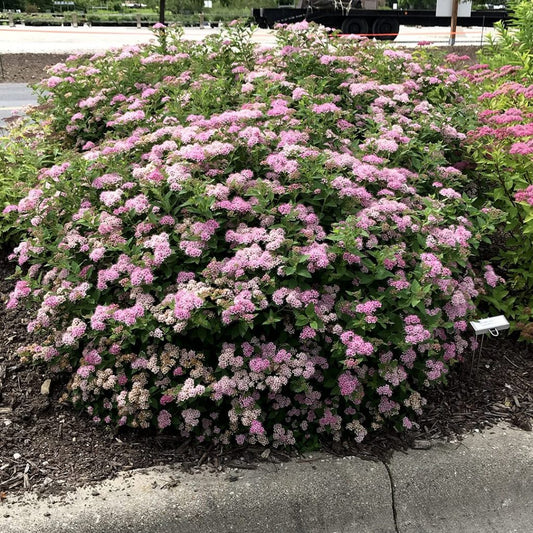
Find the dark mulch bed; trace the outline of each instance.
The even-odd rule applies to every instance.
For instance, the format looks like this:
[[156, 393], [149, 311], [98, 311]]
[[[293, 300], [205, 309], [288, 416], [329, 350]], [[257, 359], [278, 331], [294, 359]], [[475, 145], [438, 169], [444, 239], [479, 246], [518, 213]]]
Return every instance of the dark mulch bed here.
[[[92, 425], [88, 418], [59, 402], [65, 383], [64, 378], [51, 374], [45, 368], [21, 365], [14, 354], [15, 348], [27, 340], [25, 325], [28, 316], [21, 310], [6, 311], [2, 305], [0, 309], [0, 499], [25, 490], [32, 490], [43, 495], [63, 492], [81, 485], [109, 478], [121, 471], [149, 466], [179, 463], [185, 471], [194, 472], [201, 468], [216, 471], [231, 467], [254, 469], [259, 461], [285, 461], [292, 455], [283, 451], [252, 448], [223, 449], [199, 445], [167, 434], [143, 434], [128, 430], [115, 434], [103, 428]], [[474, 366], [471, 376], [469, 362], [450, 376], [448, 386], [434, 389], [427, 396], [429, 403], [420, 421], [420, 429], [402, 437], [391, 431], [377, 434], [361, 445], [346, 443], [333, 445], [325, 443], [324, 449], [338, 455], [354, 455], [373, 460], [386, 460], [394, 450], [429, 446], [434, 438], [458, 438], [474, 430], [485, 429], [503, 420], [530, 431], [533, 412], [533, 349], [508, 338], [487, 340], [478, 367]], [[14, 268], [0, 257], [0, 296], [3, 303], [13, 283], [7, 279]], [[41, 387], [48, 378], [52, 380], [49, 395], [41, 394]]]
[[33, 84], [38, 82], [46, 76], [46, 69], [60, 62], [64, 62], [69, 54], [0, 54], [0, 82], [21, 83]]

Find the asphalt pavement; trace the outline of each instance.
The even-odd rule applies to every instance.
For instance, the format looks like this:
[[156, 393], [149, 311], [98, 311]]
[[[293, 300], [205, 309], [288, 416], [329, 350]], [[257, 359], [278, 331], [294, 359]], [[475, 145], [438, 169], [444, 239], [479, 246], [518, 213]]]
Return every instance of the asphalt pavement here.
[[13, 113], [22, 113], [27, 106], [35, 104], [37, 99], [32, 90], [26, 84], [20, 83], [0, 83], [0, 127], [4, 119], [13, 115]]

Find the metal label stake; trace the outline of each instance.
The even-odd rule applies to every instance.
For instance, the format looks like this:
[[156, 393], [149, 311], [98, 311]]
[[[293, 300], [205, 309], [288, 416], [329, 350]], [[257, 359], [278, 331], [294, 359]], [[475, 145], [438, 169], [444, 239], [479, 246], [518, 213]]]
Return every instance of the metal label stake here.
[[494, 337], [498, 337], [501, 331], [509, 329], [510, 325], [504, 315], [500, 315], [470, 322], [471, 327], [475, 330], [476, 337], [481, 335], [481, 340], [478, 349], [473, 351], [469, 377], [471, 377], [475, 366], [477, 372], [479, 368], [484, 341], [487, 333]]

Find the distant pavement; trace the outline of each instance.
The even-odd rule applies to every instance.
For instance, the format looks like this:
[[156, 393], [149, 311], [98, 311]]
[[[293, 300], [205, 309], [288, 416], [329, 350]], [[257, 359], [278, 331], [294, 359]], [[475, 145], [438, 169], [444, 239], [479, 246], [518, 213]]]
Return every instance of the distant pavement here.
[[26, 84], [20, 83], [8, 83], [4, 84], [0, 83], [0, 131], [4, 120], [5, 119], [13, 115], [13, 113], [22, 113], [27, 106], [35, 104], [37, 100], [31, 89]]
[[[101, 51], [126, 45], [134, 45], [153, 41], [155, 37], [149, 28], [116, 27], [112, 28], [82, 26], [77, 28], [71, 27], [34, 27], [16, 26], [12, 28], [0, 25], [0, 54], [13, 53], [68, 53]], [[426, 28], [401, 26], [400, 31], [395, 43], [402, 45], [413, 46], [422, 41], [448, 45], [449, 29], [442, 27], [431, 27]], [[473, 28], [459, 28], [456, 40], [456, 45], [481, 45], [484, 37], [494, 30], [487, 28], [471, 27]], [[184, 28], [184, 38], [191, 40], [202, 40], [207, 35], [219, 32], [217, 28], [198, 28]], [[273, 30], [259, 29], [254, 34], [253, 40], [264, 45], [271, 45], [275, 43], [275, 34]]]
[[[0, 26], [0, 54], [11, 53], [73, 53], [102, 51], [127, 45], [134, 45], [151, 42], [156, 38], [149, 28], [115, 27], [111, 28], [101, 27], [34, 27], [16, 26], [12, 28]], [[210, 33], [214, 33], [219, 30], [203, 28], [186, 28], [185, 33], [189, 40], [200, 40]]]

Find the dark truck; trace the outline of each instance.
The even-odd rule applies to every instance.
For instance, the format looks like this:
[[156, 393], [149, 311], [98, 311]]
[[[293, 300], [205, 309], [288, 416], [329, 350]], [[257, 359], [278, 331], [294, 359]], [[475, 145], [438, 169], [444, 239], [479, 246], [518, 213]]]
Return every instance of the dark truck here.
[[[450, 16], [437, 16], [435, 11], [427, 10], [395, 9], [378, 8], [378, 0], [364, 0], [356, 2], [348, 0], [299, 0], [296, 7], [258, 8], [252, 8], [252, 15], [255, 22], [260, 28], [271, 28], [278, 23], [289, 24], [305, 20], [323, 25], [330, 28], [338, 29], [347, 34], [355, 34], [366, 35], [381, 40], [394, 40], [398, 33], [400, 25], [419, 26], [450, 26]], [[496, 21], [508, 19], [508, 13], [504, 9], [492, 10], [472, 11], [469, 17], [460, 16], [457, 19], [457, 25], [464, 27], [476, 26], [481, 27], [492, 26]]]

